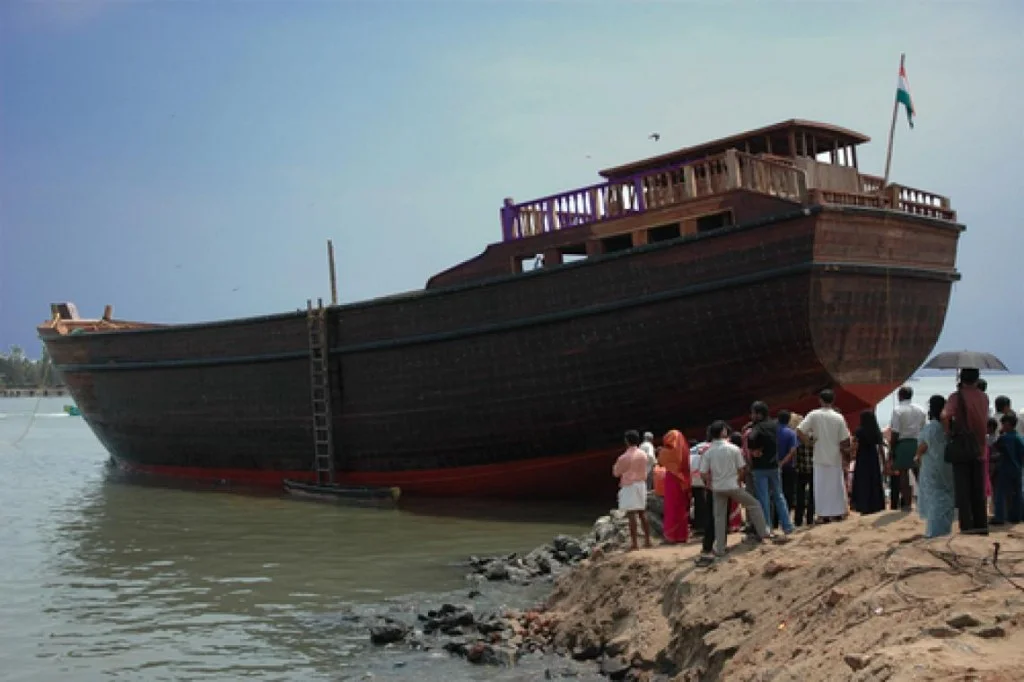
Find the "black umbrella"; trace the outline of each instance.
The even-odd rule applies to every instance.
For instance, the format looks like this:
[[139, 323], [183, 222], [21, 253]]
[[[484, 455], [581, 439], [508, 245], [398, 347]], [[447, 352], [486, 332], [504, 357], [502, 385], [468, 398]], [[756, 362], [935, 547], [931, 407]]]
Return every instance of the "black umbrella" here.
[[974, 351], [953, 351], [940, 353], [935, 356], [924, 365], [924, 369], [956, 370], [963, 369], [970, 369], [1004, 371], [1010, 371], [1003, 362], [990, 353]]

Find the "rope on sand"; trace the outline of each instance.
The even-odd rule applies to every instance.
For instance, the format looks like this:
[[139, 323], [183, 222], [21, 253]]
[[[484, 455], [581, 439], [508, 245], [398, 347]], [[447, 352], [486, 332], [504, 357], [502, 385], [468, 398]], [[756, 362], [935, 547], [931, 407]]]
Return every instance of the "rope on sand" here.
[[[981, 534], [968, 532], [960, 535], [951, 535], [947, 537], [944, 550], [935, 548], [936, 539], [920, 538], [901, 544], [888, 552], [883, 565], [883, 572], [893, 584], [894, 589], [902, 598], [928, 602], [932, 597], [915, 594], [907, 588], [906, 580], [914, 576], [932, 572], [943, 572], [951, 575], [968, 577], [974, 585], [966, 589], [960, 593], [976, 592], [991, 587], [994, 582], [1005, 581], [1018, 590], [1024, 591], [1024, 587], [1013, 578], [1024, 578], [1018, 567], [1024, 562], [1024, 550], [1001, 550], [1000, 543], [994, 542], [992, 555], [980, 555], [953, 548], [954, 541], [963, 535]], [[891, 569], [891, 559], [902, 550], [909, 548], [922, 550], [938, 560], [943, 565], [911, 565], [895, 571]], [[999, 557], [1003, 557], [1003, 566], [999, 565]]]
[[[995, 571], [1008, 582], [1017, 589], [1024, 592], [1024, 587], [1004, 572], [998, 564], [998, 560], [1001, 546], [999, 542], [995, 542], [993, 545], [993, 555], [992, 564]], [[1007, 551], [1006, 554], [1014, 553], [1012, 554], [1024, 553], [1020, 551]]]

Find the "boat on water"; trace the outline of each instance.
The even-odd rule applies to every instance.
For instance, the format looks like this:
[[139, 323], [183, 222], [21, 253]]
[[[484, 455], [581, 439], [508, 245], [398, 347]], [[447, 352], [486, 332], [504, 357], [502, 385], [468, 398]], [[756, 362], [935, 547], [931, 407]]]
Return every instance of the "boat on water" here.
[[[817, 392], [831, 386], [843, 413], [854, 414], [882, 400], [924, 363], [942, 329], [956, 272], [957, 244], [963, 229], [946, 197], [862, 173], [856, 151], [869, 137], [831, 124], [792, 120], [604, 170], [598, 183], [523, 203], [507, 198], [500, 210], [502, 238], [471, 259], [431, 277], [423, 290], [366, 301], [246, 319], [168, 325], [114, 319], [109, 305], [101, 319], [81, 319], [73, 303], [55, 303], [39, 334], [87, 423], [120, 466], [158, 474], [281, 486], [284, 480], [370, 487], [400, 487], [404, 496], [440, 496], [593, 498], [612, 494], [615, 484], [609, 469], [627, 427], [662, 432], [673, 427], [698, 436], [713, 418], [744, 421], [754, 399], [802, 412], [817, 406]], [[322, 326], [321, 342], [312, 343], [315, 316]]]
[[285, 492], [297, 497], [319, 501], [333, 502], [354, 505], [396, 505], [401, 495], [400, 489], [395, 487], [352, 487], [336, 485], [322, 485], [285, 480], [283, 484]]

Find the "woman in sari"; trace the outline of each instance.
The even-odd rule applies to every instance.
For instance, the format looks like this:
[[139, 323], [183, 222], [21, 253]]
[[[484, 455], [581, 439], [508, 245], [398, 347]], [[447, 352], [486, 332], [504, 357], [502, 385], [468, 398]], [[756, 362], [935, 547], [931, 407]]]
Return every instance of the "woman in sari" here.
[[954, 516], [954, 479], [952, 465], [946, 462], [944, 456], [947, 439], [945, 430], [940, 419], [946, 401], [940, 394], [930, 397], [928, 414], [929, 420], [919, 435], [919, 443], [915, 459], [920, 471], [918, 482], [919, 495], [918, 502], [919, 515], [926, 521], [925, 537], [931, 538], [951, 534]]
[[670, 430], [663, 438], [663, 445], [658, 454], [658, 464], [665, 469], [664, 490], [664, 534], [667, 544], [686, 543], [689, 537], [689, 516], [691, 497], [691, 477], [689, 457], [689, 448], [685, 437], [677, 430]]

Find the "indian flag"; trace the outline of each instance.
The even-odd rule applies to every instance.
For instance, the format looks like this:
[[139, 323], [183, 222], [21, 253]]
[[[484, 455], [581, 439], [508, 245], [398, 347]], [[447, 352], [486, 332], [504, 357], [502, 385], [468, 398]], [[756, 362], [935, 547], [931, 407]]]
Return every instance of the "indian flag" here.
[[913, 120], [915, 111], [911, 96], [909, 85], [903, 63], [901, 60], [896, 98], [897, 103], [902, 103], [906, 110], [909, 126], [913, 128]]

